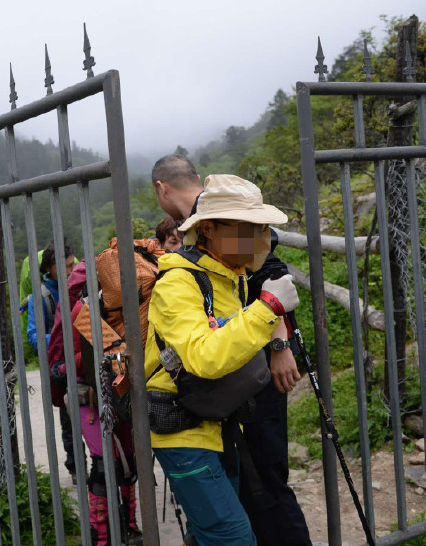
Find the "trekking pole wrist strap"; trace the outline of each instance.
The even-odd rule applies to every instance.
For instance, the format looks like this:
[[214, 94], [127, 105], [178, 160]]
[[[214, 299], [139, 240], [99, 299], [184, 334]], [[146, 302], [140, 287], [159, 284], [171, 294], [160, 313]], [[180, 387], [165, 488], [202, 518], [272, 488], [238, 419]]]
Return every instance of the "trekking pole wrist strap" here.
[[268, 305], [274, 313], [278, 316], [285, 316], [285, 311], [283, 306], [276, 296], [269, 292], [262, 289], [259, 299]]

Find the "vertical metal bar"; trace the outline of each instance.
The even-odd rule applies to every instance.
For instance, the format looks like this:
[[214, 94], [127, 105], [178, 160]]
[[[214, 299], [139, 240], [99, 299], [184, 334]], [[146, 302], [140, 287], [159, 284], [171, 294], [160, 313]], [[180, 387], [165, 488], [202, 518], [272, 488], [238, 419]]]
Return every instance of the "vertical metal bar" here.
[[376, 197], [380, 244], [381, 266], [382, 275], [385, 318], [385, 325], [389, 378], [389, 384], [393, 437], [394, 459], [397, 506], [398, 528], [404, 531], [407, 527], [407, 522], [402, 444], [402, 436], [399, 397], [396, 346], [394, 323], [394, 307], [393, 302], [388, 239], [384, 171], [384, 161], [374, 161]]
[[90, 524], [86, 482], [86, 473], [83, 448], [80, 415], [80, 409], [78, 399], [76, 368], [74, 354], [70, 304], [69, 299], [66, 268], [63, 230], [58, 189], [50, 188], [50, 202], [55, 251], [55, 258], [59, 287], [59, 298], [63, 331], [65, 359], [67, 367], [67, 391], [69, 399], [74, 457], [76, 465], [77, 489], [80, 517], [80, 524], [82, 536], [83, 546], [91, 546]]
[[37, 251], [37, 245], [33, 211], [32, 195], [26, 194], [24, 198], [24, 210], [27, 235], [32, 293], [36, 323], [37, 339], [37, 345], [41, 379], [42, 396], [45, 425], [46, 441], [50, 475], [55, 529], [56, 543], [61, 546], [65, 546], [65, 537], [59, 477], [57, 453], [54, 431], [54, 424], [50, 384], [44, 315], [41, 291], [41, 287]]
[[6, 129], [6, 149], [8, 161], [9, 177], [9, 183], [12, 183], [18, 180], [17, 166], [16, 157], [16, 150], [15, 143], [14, 128], [9, 125]]
[[[1, 200], [1, 216], [9, 292], [10, 306], [14, 342], [16, 369], [17, 369], [24, 449], [26, 463], [33, 538], [34, 546], [41, 546], [42, 542], [41, 533], [41, 523], [37, 489], [37, 484], [34, 457], [30, 414], [23, 342], [19, 312], [19, 297], [12, 229], [12, 223], [9, 200]], [[15, 141], [13, 127], [7, 127], [6, 132], [6, 142], [8, 158], [9, 176], [9, 183], [13, 183], [18, 178], [17, 171]]]
[[[7, 390], [3, 365], [3, 358], [1, 340], [0, 335], [0, 411], [2, 443], [2, 448], [5, 460], [6, 474], [6, 480], [8, 497], [10, 516], [10, 522], [13, 546], [21, 546], [18, 509], [16, 495], [16, 488], [10, 429], [9, 423], [8, 400]], [[1, 528], [0, 530], [0, 541], [1, 539]]]
[[[317, 359], [319, 384], [326, 403], [332, 416], [331, 378], [329, 360], [328, 336], [322, 260], [319, 221], [318, 194], [316, 172], [314, 156], [314, 143], [311, 104], [309, 89], [304, 83], [297, 82], [298, 120], [301, 155], [302, 175], [305, 199], [306, 224], [309, 254], [311, 291], [315, 332], [315, 342]], [[323, 433], [323, 456], [329, 542], [330, 546], [341, 546], [341, 531], [339, 497], [337, 478], [337, 463], [333, 445]]]
[[352, 326], [354, 355], [354, 365], [357, 393], [359, 431], [362, 466], [363, 488], [364, 500], [366, 517], [373, 536], [375, 535], [374, 526], [374, 510], [371, 477], [371, 469], [367, 412], [366, 392], [364, 372], [363, 353], [362, 331], [359, 301], [358, 278], [353, 215], [350, 169], [348, 162], [341, 165], [341, 181], [344, 217], [345, 231], [345, 243], [348, 275], [350, 290], [350, 306]]
[[418, 116], [419, 134], [419, 144], [425, 146], [426, 146], [426, 115], [425, 94], [420, 94], [417, 99], [417, 112]]
[[420, 251], [419, 222], [418, 220], [416, 182], [416, 178], [414, 164], [414, 160], [409, 160], [406, 167], [407, 177], [407, 188], [408, 202], [410, 221], [411, 251], [413, 270], [415, 294], [417, 340], [420, 378], [422, 406], [423, 408], [423, 417], [424, 437], [426, 437], [426, 339], [425, 316], [424, 288], [422, 272], [422, 265]]
[[104, 92], [109, 151], [110, 155], [114, 210], [118, 245], [126, 342], [129, 355], [129, 373], [130, 377], [134, 440], [138, 475], [140, 482], [139, 493], [145, 542], [151, 546], [160, 546], [155, 492], [155, 482], [152, 465], [150, 432], [148, 417], [146, 388], [144, 374], [140, 372], [144, 369], [144, 359], [140, 326], [132, 231], [129, 190], [121, 100], [119, 75], [117, 71], [110, 71], [104, 82]]
[[[95, 373], [98, 398], [98, 405], [99, 413], [102, 413], [102, 401], [99, 369], [100, 363], [103, 358], [103, 347], [99, 303], [98, 281], [97, 277], [90, 210], [89, 193], [88, 183], [79, 182], [78, 187], [83, 244], [86, 263], [86, 274], [89, 299], [91, 328], [93, 341]], [[110, 434], [104, 434], [104, 425], [101, 424], [103, 457], [107, 490], [109, 522], [111, 533], [112, 546], [121, 546], [120, 522], [119, 517], [117, 490], [113, 452], [112, 439]]]
[[365, 148], [366, 144], [365, 137], [364, 123], [363, 112], [363, 95], [359, 94], [353, 97], [354, 124], [355, 134], [356, 148]]
[[[71, 422], [72, 426], [73, 447], [76, 463], [77, 489], [80, 512], [80, 524], [82, 535], [83, 546], [91, 546], [91, 540], [89, 514], [86, 483], [86, 472], [83, 449], [80, 414], [77, 389], [77, 380], [74, 353], [70, 303], [69, 299], [67, 277], [65, 262], [65, 255], [63, 229], [58, 189], [50, 188], [50, 199], [52, 223], [59, 288], [59, 295], [63, 333], [65, 359], [67, 366], [67, 389], [69, 397]], [[57, 110], [60, 155], [61, 161], [61, 169], [65, 170], [72, 166], [70, 141], [69, 134], [67, 105], [60, 105]]]
[[69, 133], [68, 120], [68, 114], [67, 105], [62, 105], [57, 108], [58, 125], [59, 141], [59, 147], [61, 163], [61, 169], [66, 170], [72, 166], [71, 146]]

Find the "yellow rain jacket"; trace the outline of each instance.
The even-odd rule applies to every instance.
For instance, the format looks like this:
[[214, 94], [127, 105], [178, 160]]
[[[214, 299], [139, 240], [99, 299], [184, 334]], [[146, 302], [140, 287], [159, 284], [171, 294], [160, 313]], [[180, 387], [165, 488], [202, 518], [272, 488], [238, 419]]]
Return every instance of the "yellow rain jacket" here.
[[[244, 312], [238, 294], [239, 277], [243, 278], [245, 294], [247, 295], [246, 275], [239, 275], [203, 252], [196, 265], [177, 253], [165, 254], [159, 261], [159, 271], [171, 270], [158, 280], [153, 291], [149, 309], [149, 327], [145, 353], [145, 378], [149, 378], [159, 365], [159, 350], [155, 340], [154, 329], [167, 346], [172, 346], [180, 357], [186, 370], [195, 375], [210, 379], [217, 379], [242, 367], [268, 342], [279, 320], [265, 304], [257, 300]], [[216, 451], [223, 451], [220, 422], [203, 420], [199, 427], [172, 434], [156, 434], [151, 432], [152, 446], [159, 448], [184, 447], [209, 449]], [[208, 321], [204, 308], [204, 298], [197, 283], [192, 274], [182, 268], [198, 269], [207, 273], [213, 288], [214, 316], [226, 318], [238, 312], [225, 326], [214, 331], [208, 327]], [[167, 371], [162, 368], [147, 382], [147, 390], [178, 392]]]

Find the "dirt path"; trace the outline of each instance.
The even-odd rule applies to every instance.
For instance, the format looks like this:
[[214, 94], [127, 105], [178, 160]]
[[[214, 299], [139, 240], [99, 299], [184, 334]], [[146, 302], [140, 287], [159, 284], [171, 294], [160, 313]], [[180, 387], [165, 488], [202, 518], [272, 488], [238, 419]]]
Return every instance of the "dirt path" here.
[[[319, 461], [317, 469], [309, 471], [292, 471], [290, 475], [290, 481], [299, 502], [304, 512], [313, 541], [318, 542], [327, 542], [327, 535], [325, 501], [322, 470]], [[376, 533], [379, 537], [388, 534], [392, 525], [397, 522], [393, 453], [389, 452], [378, 452], [372, 455], [372, 478], [374, 486], [373, 493], [375, 512]], [[343, 474], [339, 471], [338, 480], [339, 485], [343, 546], [353, 546], [365, 543], [365, 536]], [[409, 519], [426, 510], [424, 489], [420, 495], [416, 485], [406, 483], [407, 514]], [[362, 499], [362, 478], [360, 460], [350, 465], [350, 471], [357, 491]], [[408, 459], [412, 456], [405, 454], [404, 459], [404, 466], [410, 466]]]
[[[327, 544], [327, 530], [322, 468], [320, 461], [311, 461], [305, 470], [291, 471], [290, 481], [305, 515], [314, 544]], [[379, 536], [386, 534], [397, 519], [396, 512], [395, 486], [393, 472], [393, 454], [389, 452], [379, 452], [372, 455], [372, 478], [377, 488], [374, 492], [376, 531]], [[36, 463], [48, 471], [47, 453], [42, 406], [40, 377], [38, 371], [27, 373], [28, 385], [32, 387], [29, 395], [35, 457]], [[340, 494], [343, 546], [355, 546], [365, 543], [363, 531], [351, 497], [342, 473], [339, 473], [339, 486]], [[182, 543], [181, 536], [169, 494], [167, 494], [165, 522], [162, 522], [164, 477], [160, 467], [156, 464], [155, 471], [157, 482], [157, 505], [161, 542], [161, 546], [177, 546]], [[63, 487], [68, 487], [76, 496], [76, 490], [64, 465], [65, 455], [61, 441], [58, 408], [54, 409], [56, 443], [58, 453], [60, 482]], [[414, 484], [406, 484], [407, 504], [407, 512], [409, 519], [426, 509], [424, 489], [422, 495]], [[360, 460], [351, 461], [350, 470], [357, 490], [361, 496], [362, 490]], [[18, 405], [18, 424], [21, 461], [25, 462], [19, 411]], [[404, 454], [404, 466], [410, 466], [409, 460], [413, 455]]]
[[[304, 512], [313, 542], [327, 543], [327, 532], [324, 485], [322, 465], [321, 461], [310, 461], [304, 470], [290, 471], [290, 483]], [[397, 521], [393, 452], [381, 451], [372, 454], [371, 460], [376, 533], [379, 537], [388, 534], [391, 528]], [[365, 536], [355, 507], [343, 474], [339, 466], [338, 477], [343, 546], [353, 546], [365, 543]], [[425, 490], [412, 483], [406, 483], [407, 516], [409, 520], [426, 509], [426, 503]], [[361, 459], [348, 460], [348, 465], [357, 491], [363, 504]], [[297, 399], [302, 392], [311, 392], [312, 388], [308, 377], [305, 375], [290, 396]], [[417, 450], [410, 454], [404, 452], [404, 469], [411, 467], [410, 461], [421, 453]]]

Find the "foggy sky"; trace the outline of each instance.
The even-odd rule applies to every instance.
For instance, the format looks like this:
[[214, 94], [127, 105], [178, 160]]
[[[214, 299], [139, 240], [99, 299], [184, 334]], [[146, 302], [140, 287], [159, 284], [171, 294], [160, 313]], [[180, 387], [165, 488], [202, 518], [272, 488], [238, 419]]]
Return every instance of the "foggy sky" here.
[[[249, 0], [124, 0], [113, 2], [109, 0], [74, 0], [67, 2], [22, 0], [2, 6], [2, 26], [0, 54], [0, 106], [2, 113], [9, 109], [9, 61], [12, 62], [20, 106], [44, 96], [44, 42], [48, 45], [55, 83], [53, 89], [57, 91], [85, 78], [83, 69], [83, 22], [85, 20], [96, 63], [95, 75], [114, 67], [120, 71], [127, 151], [148, 154], [173, 152], [178, 144], [191, 150], [221, 136], [228, 125], [250, 126], [258, 119], [279, 87], [290, 93], [297, 80], [313, 81], [317, 38], [320, 34], [327, 64], [331, 67], [336, 56], [358, 36], [360, 30], [375, 27], [375, 36], [381, 41], [384, 25], [379, 19], [380, 14], [409, 16], [415, 13], [422, 21], [426, 19], [426, 0], [360, 0], [353, 2], [338, 0], [323, 1]], [[106, 154], [106, 139], [102, 95], [69, 107], [71, 138], [81, 145]], [[17, 135], [57, 141], [56, 113], [16, 126]]]

